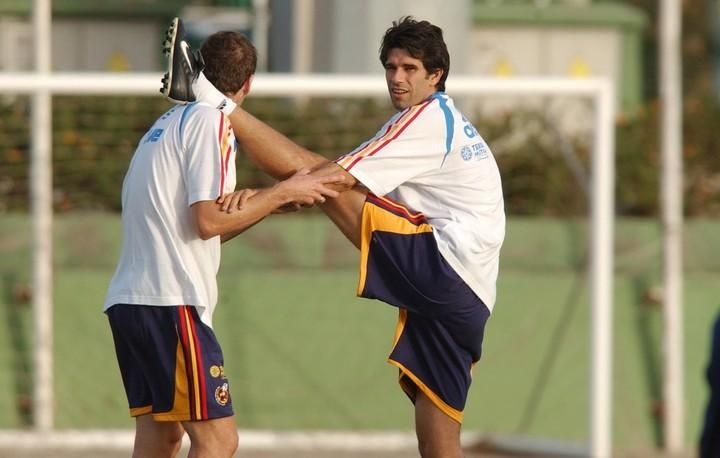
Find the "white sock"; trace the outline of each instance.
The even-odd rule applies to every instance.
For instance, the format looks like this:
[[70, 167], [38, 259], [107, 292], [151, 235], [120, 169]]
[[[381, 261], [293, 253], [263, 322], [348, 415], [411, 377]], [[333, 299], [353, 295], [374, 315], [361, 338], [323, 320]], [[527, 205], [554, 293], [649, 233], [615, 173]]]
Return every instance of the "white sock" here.
[[200, 72], [199, 77], [192, 83], [192, 88], [197, 100], [210, 104], [227, 115], [230, 115], [235, 108], [237, 104], [223, 94], [208, 81], [203, 72]]

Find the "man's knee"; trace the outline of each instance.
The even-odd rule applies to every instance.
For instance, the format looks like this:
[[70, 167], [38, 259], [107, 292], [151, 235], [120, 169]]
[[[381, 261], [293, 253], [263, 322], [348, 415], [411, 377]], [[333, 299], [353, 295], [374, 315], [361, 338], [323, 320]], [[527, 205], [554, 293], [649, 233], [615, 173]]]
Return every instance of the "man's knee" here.
[[225, 449], [230, 456], [234, 455], [238, 448], [239, 444], [239, 439], [238, 434], [236, 429], [233, 429], [228, 435], [227, 439], [225, 442]]
[[180, 425], [175, 423], [154, 422], [150, 416], [139, 421], [136, 433], [134, 452], [134, 456], [175, 456], [180, 449], [184, 432]]
[[184, 431], [180, 428], [172, 430], [163, 435], [162, 439], [161, 439], [165, 449], [170, 452], [169, 456], [175, 456], [179, 451], [181, 447]]
[[435, 456], [440, 456], [436, 454], [439, 451], [437, 445], [432, 443], [434, 442], [418, 434], [418, 450], [422, 458], [431, 458]]
[[455, 439], [450, 437], [442, 437], [430, 435], [430, 437], [420, 434], [418, 434], [418, 448], [421, 458], [463, 458], [463, 454], [459, 439]]
[[184, 431], [178, 424], [178, 427], [171, 430], [166, 434], [166, 440], [171, 443], [176, 444], [174, 443], [180, 444], [184, 435]]
[[237, 449], [239, 444], [238, 433], [232, 416], [218, 419], [199, 422], [188, 422], [183, 424], [191, 439], [191, 456], [203, 456], [203, 451], [213, 452], [214, 456], [224, 456], [229, 457], [233, 456]]
[[463, 458], [463, 453], [459, 443], [450, 443], [438, 442], [431, 440], [422, 439], [418, 437], [418, 448], [421, 458]]
[[221, 456], [232, 457], [238, 449], [239, 443], [237, 430], [233, 429], [220, 436], [215, 436], [208, 442], [208, 449], [213, 451], [213, 453], [217, 453], [217, 456]]
[[144, 457], [172, 457], [176, 456], [180, 449], [182, 444], [182, 435], [167, 435], [163, 434], [158, 436], [153, 440], [135, 444], [133, 457]]
[[191, 439], [191, 452], [190, 456], [213, 456], [230, 458], [234, 455], [238, 448], [239, 444], [237, 430], [220, 436], [215, 435], [211, 436], [207, 436], [194, 440]]

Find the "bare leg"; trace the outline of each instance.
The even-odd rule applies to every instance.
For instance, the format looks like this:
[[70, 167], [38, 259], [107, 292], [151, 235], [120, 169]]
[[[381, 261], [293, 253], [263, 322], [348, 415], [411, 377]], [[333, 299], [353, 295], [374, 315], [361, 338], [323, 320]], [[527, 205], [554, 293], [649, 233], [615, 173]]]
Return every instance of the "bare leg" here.
[[191, 447], [187, 458], [231, 458], [237, 449], [238, 445], [238, 439], [237, 430], [233, 416], [209, 420], [192, 422], [183, 422], [182, 424], [190, 437], [191, 441]]
[[175, 457], [179, 450], [184, 432], [181, 426], [178, 422], [156, 422], [150, 414], [136, 417], [136, 430], [133, 454], [133, 458], [164, 458]]
[[348, 239], [352, 243], [358, 248], [360, 248], [361, 236], [361, 226], [362, 210], [366, 195], [366, 191], [360, 188], [355, 188], [342, 193], [339, 197], [332, 199], [328, 199], [325, 204], [319, 205], [325, 213]]
[[427, 396], [423, 394], [421, 390], [417, 390], [415, 405], [415, 413], [416, 431], [421, 458], [463, 458], [463, 453], [460, 444], [460, 429], [461, 425], [449, 417], [433, 404]]
[[[236, 137], [252, 162], [262, 170], [277, 179], [284, 179], [301, 169], [317, 170], [330, 162], [327, 158], [303, 148], [255, 117], [238, 107], [230, 116], [231, 123]], [[356, 247], [360, 247], [360, 234], [361, 214], [367, 191], [361, 188], [354, 188], [342, 193], [338, 198], [330, 199], [320, 207]], [[333, 173], [331, 168], [328, 172]]]
[[325, 157], [310, 151], [295, 143], [285, 136], [239, 107], [230, 114], [230, 121], [237, 139], [253, 163], [266, 173], [277, 179], [287, 178], [302, 168], [314, 169], [330, 161]]

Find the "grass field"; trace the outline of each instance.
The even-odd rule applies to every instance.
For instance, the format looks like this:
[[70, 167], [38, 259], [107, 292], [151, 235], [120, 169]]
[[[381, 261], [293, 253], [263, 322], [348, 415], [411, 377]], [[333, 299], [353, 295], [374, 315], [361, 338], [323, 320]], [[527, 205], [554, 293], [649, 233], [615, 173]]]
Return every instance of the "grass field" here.
[[[271, 218], [225, 246], [220, 274], [220, 300], [214, 325], [223, 346], [239, 427], [253, 429], [412, 430], [411, 405], [396, 385], [396, 371], [385, 363], [396, 319], [396, 310], [380, 303], [356, 298], [356, 252], [321, 216]], [[464, 429], [486, 433], [515, 434], [581, 441], [586, 439], [588, 382], [588, 290], [584, 263], [587, 228], [583, 222], [534, 219], [510, 219], [501, 264], [497, 306], [487, 328], [483, 359], [476, 367]], [[67, 214], [55, 219], [55, 362], [56, 426], [63, 429], [131, 428], [106, 320], [100, 309], [119, 252], [119, 217], [105, 214]], [[622, 220], [617, 224], [614, 363], [614, 445], [619, 450], [651, 449], [658, 443], [661, 360], [661, 314], [647, 292], [658, 284], [660, 265], [660, 232], [654, 221]], [[30, 306], [24, 296], [30, 277], [29, 222], [25, 215], [3, 215], [0, 226], [0, 363], [0, 429], [25, 427], [31, 419], [28, 409], [32, 386]], [[687, 443], [689, 448], [697, 436], [706, 392], [702, 380], [712, 319], [719, 309], [720, 221], [690, 221], [687, 226], [685, 294]]]

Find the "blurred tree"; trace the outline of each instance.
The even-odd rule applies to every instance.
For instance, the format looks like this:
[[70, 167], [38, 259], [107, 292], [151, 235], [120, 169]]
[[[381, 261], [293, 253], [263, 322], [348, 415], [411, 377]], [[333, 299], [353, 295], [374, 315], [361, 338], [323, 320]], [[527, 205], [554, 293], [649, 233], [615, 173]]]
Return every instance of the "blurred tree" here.
[[[682, 33], [683, 85], [685, 94], [689, 96], [704, 97], [712, 93], [714, 44], [713, 37], [713, 23], [718, 20], [718, 0], [682, 0]], [[658, 32], [659, 4], [658, 0], [626, 0], [630, 3], [642, 9], [647, 13], [650, 20], [649, 25], [645, 30], [644, 41], [645, 85], [647, 99], [656, 99], [658, 92], [658, 45], [659, 41]]]

